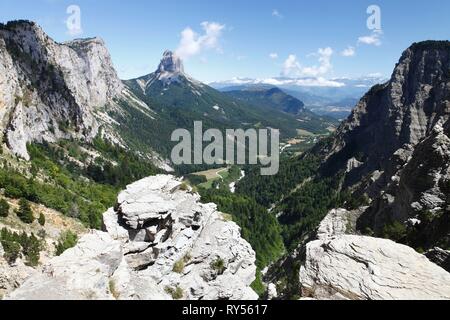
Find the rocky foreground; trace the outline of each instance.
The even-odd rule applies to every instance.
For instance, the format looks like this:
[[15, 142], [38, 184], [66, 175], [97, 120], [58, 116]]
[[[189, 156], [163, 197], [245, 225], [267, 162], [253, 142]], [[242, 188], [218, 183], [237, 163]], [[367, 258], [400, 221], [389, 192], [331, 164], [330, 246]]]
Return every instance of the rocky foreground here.
[[180, 189], [185, 189], [181, 182], [172, 176], [160, 175], [143, 179], [129, 186], [119, 195], [117, 206], [104, 214], [104, 232], [94, 231], [83, 237], [76, 246], [48, 262], [41, 273], [33, 275], [21, 286], [6, 298], [11, 299], [196, 299], [232, 299], [241, 300], [258, 298], [256, 294], [249, 286], [255, 279], [255, 254], [251, 247], [240, 235], [240, 229], [235, 223], [225, 220], [214, 204], [200, 204], [198, 195]]
[[386, 300], [407, 299], [450, 299], [450, 274], [442, 268], [428, 260], [426, 256], [418, 253], [412, 248], [388, 240], [376, 238], [347, 234], [347, 227], [352, 225], [353, 212], [341, 209], [331, 211], [321, 224], [318, 230], [318, 240], [307, 243], [305, 261], [300, 270], [299, 278], [301, 284], [302, 296], [318, 299]]

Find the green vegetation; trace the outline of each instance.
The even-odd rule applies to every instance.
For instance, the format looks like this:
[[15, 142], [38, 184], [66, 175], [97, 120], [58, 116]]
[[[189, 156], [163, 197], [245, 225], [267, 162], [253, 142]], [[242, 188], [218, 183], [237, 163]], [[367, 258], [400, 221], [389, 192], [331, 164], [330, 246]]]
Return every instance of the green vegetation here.
[[176, 273], [183, 273], [184, 269], [186, 264], [190, 261], [191, 257], [189, 254], [188, 254], [174, 264], [173, 269], [172, 271]]
[[262, 277], [261, 270], [258, 268], [256, 272], [256, 277], [255, 281], [251, 284], [251, 288], [257, 293], [259, 297], [262, 297], [266, 290], [266, 288], [262, 280]]
[[[77, 170], [78, 167], [71, 162], [63, 164], [53, 158], [56, 151], [49, 146], [29, 145], [29, 150], [31, 157], [31, 176], [27, 178], [24, 174], [13, 169], [7, 167], [0, 169], [0, 187], [5, 189], [5, 196], [13, 198], [23, 198], [29, 201], [42, 204], [48, 207], [56, 210], [68, 216], [80, 219], [86, 226], [99, 229], [101, 226], [101, 214], [114, 204], [118, 190], [118, 187], [93, 182], [84, 178]], [[28, 221], [29, 215], [28, 210], [20, 210], [20, 212]]]
[[171, 295], [174, 300], [179, 300], [183, 298], [184, 294], [183, 289], [178, 286], [174, 288], [170, 287], [166, 287], [165, 290], [169, 295]]
[[450, 207], [447, 206], [446, 209], [442, 209], [434, 212], [427, 210], [420, 211], [417, 218], [421, 222], [416, 224], [407, 224], [397, 221], [389, 223], [384, 227], [380, 236], [391, 239], [414, 248], [418, 251], [426, 251], [435, 247], [439, 247], [449, 251], [450, 247]]
[[56, 245], [56, 250], [55, 255], [59, 256], [65, 251], [73, 247], [77, 244], [78, 239], [77, 235], [70, 231], [66, 231], [68, 232], [64, 232], [61, 234], [57, 244]]
[[110, 279], [109, 282], [109, 289], [111, 293], [116, 300], [119, 299], [120, 295], [118, 291], [117, 290], [115, 281], [112, 279]]
[[188, 180], [191, 185], [196, 186], [207, 182], [207, 178], [203, 175], [187, 174], [189, 175], [186, 175], [185, 179]]
[[6, 200], [4, 199], [0, 199], [0, 217], [8, 217], [10, 208], [10, 206]]
[[186, 183], [182, 183], [180, 186], [180, 190], [185, 191], [189, 191], [189, 187]]
[[295, 249], [301, 240], [308, 234], [314, 231], [326, 215], [331, 208], [342, 207], [345, 201], [338, 191], [338, 181], [331, 178], [308, 181], [297, 190], [284, 200], [276, 207], [275, 212], [283, 212], [279, 219], [279, 221], [282, 226], [282, 232], [285, 245], [291, 250]]
[[241, 235], [251, 244], [257, 255], [257, 264], [261, 269], [282, 255], [284, 248], [281, 236], [280, 237], [281, 229], [276, 218], [272, 214], [268, 213], [266, 208], [258, 204], [253, 199], [231, 193], [226, 185], [221, 185], [219, 189], [208, 189], [200, 188], [199, 191], [204, 203], [213, 202], [217, 204], [219, 210], [232, 215], [233, 219], [241, 228]]
[[32, 234], [29, 236], [24, 232], [20, 233], [12, 232], [3, 227], [0, 233], [0, 241], [5, 252], [4, 257], [8, 262], [8, 263], [13, 264], [22, 254], [25, 259], [25, 263], [29, 266], [37, 266], [39, 262], [39, 255], [43, 245], [41, 240]]
[[33, 212], [31, 208], [30, 204], [26, 199], [22, 198], [19, 201], [19, 209], [15, 211], [17, 215], [21, 221], [25, 223], [30, 224], [34, 221]]
[[[117, 147], [106, 141], [100, 138], [96, 138], [93, 143], [93, 148], [107, 157], [110, 161], [99, 158], [96, 159], [96, 163], [89, 165], [85, 173], [88, 177], [92, 178], [95, 182], [121, 187], [122, 188], [129, 184], [145, 177], [161, 173], [161, 170], [157, 169], [150, 160], [141, 157], [127, 150]], [[118, 165], [114, 165], [110, 162], [113, 161]]]
[[252, 167], [247, 169], [246, 176], [237, 186], [236, 193], [241, 194], [256, 200], [256, 202], [268, 208], [281, 199], [288, 196], [291, 191], [317, 172], [320, 162], [319, 156], [307, 155], [291, 159], [282, 158], [280, 162], [280, 169], [278, 174], [274, 176], [261, 176], [259, 167]]
[[38, 219], [38, 223], [42, 226], [45, 226], [46, 221], [45, 216], [42, 212], [41, 212]]
[[225, 272], [226, 268], [225, 263], [223, 259], [219, 257], [211, 263], [211, 267], [218, 275], [222, 275]]
[[407, 231], [406, 226], [398, 221], [395, 221], [391, 223], [384, 226], [383, 231], [383, 237], [389, 239], [391, 239], [397, 242], [399, 242], [405, 239]]

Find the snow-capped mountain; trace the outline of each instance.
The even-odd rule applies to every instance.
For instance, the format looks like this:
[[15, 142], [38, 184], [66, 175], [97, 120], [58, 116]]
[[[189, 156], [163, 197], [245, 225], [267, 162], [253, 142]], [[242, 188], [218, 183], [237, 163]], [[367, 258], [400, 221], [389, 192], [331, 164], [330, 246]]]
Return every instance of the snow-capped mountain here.
[[287, 93], [304, 102], [305, 106], [318, 114], [332, 116], [338, 119], [342, 119], [349, 115], [351, 111], [365, 92], [373, 86], [377, 84], [385, 83], [388, 80], [379, 75], [369, 75], [365, 77], [353, 78], [338, 78], [326, 79], [321, 77], [299, 78], [294, 78], [278, 77], [261, 79], [243, 78], [234, 78], [230, 80], [210, 83], [211, 86], [222, 91], [234, 91], [263, 85], [277, 87], [282, 89]]

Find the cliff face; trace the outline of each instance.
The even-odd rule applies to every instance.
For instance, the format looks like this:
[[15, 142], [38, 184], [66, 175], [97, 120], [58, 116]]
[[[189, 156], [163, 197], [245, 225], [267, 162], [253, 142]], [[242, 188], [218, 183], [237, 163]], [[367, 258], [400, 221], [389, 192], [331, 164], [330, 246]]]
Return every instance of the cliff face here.
[[425, 213], [435, 222], [423, 223], [416, 233], [414, 241], [426, 247], [436, 244], [449, 247], [450, 222], [448, 216], [448, 186], [450, 182], [448, 161], [450, 144], [449, 132], [450, 98], [450, 41], [428, 41], [413, 45], [404, 52], [388, 83], [374, 87], [363, 97], [347, 121], [343, 123], [325, 151], [326, 161], [322, 168], [322, 174], [332, 175], [340, 171], [346, 171], [344, 185], [352, 188], [355, 196], [367, 195], [372, 201], [371, 205], [360, 219], [358, 227], [361, 231], [370, 227], [376, 234], [381, 235], [385, 226], [396, 221], [404, 223], [412, 219], [422, 220]]
[[364, 162], [353, 175], [348, 178], [348, 183], [353, 183], [363, 175], [386, 167], [394, 152], [401, 148], [406, 144], [415, 145], [432, 133], [433, 127], [440, 121], [445, 122], [449, 119], [450, 107], [450, 42], [424, 42], [412, 46], [404, 52], [388, 83], [373, 87], [362, 99], [356, 107], [349, 119], [343, 123], [337, 132], [336, 137], [331, 145], [327, 163], [323, 168], [330, 170], [338, 168], [355, 156]]
[[9, 296], [10, 299], [181, 299], [201, 299], [205, 300], [228, 299], [257, 299], [257, 295], [249, 286], [255, 279], [255, 253], [247, 242], [240, 237], [240, 230], [236, 224], [225, 220], [213, 204], [199, 204], [199, 195], [180, 190], [181, 182], [173, 177], [161, 175], [144, 179], [129, 186], [118, 196], [118, 205], [104, 214], [104, 232], [95, 231], [81, 239], [76, 247], [68, 250], [62, 255], [53, 259], [43, 267], [43, 272], [32, 276], [20, 287]]
[[108, 52], [102, 40], [96, 39], [78, 40], [60, 45], [51, 39], [33, 22], [19, 21], [0, 26], [0, 121], [8, 146], [16, 154], [28, 160], [26, 143], [33, 141], [54, 141], [61, 138], [75, 137], [81, 139], [90, 140], [97, 134], [100, 124], [95, 114], [120, 95], [123, 87], [114, 69]]

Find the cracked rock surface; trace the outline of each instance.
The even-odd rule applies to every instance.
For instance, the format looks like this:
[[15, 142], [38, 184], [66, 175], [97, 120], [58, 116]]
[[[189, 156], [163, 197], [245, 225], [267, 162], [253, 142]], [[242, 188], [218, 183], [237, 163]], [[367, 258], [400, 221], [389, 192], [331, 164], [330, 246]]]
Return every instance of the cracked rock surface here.
[[348, 211], [342, 209], [334, 210], [325, 218], [320, 227], [319, 240], [313, 241], [307, 244], [305, 261], [300, 270], [299, 279], [301, 284], [302, 296], [318, 299], [354, 299], [358, 300], [427, 299], [450, 299], [450, 273], [433, 263], [410, 247], [396, 243], [390, 240], [354, 235], [345, 234], [344, 227], [347, 221]]

